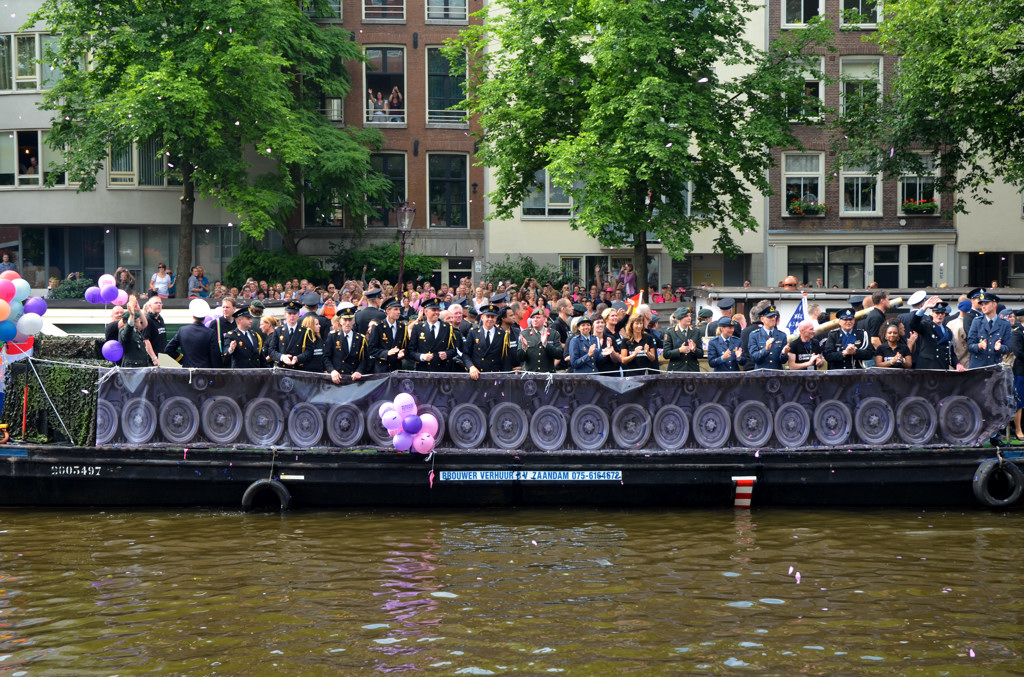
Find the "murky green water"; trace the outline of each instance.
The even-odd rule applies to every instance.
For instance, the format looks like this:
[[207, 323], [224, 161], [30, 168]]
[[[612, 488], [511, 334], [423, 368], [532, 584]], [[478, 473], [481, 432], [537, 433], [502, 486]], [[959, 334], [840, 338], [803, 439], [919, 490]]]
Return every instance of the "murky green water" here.
[[349, 674], [360, 672], [413, 672], [433, 674], [798, 674], [1011, 675], [1024, 671], [1024, 512], [733, 511], [685, 512], [535, 511], [420, 513], [381, 512], [261, 514], [214, 512], [53, 512], [0, 510], [0, 675]]

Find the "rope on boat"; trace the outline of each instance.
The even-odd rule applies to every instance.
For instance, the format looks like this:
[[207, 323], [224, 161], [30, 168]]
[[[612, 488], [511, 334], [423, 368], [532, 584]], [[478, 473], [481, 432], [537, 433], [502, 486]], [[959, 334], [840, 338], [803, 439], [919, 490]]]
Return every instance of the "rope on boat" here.
[[43, 393], [58, 419], [67, 435], [69, 440], [71, 440], [77, 445], [78, 443], [68, 429], [56, 407], [49, 396], [45, 386], [33, 363], [34, 361], [32, 357], [28, 357], [27, 361], [41, 387]]

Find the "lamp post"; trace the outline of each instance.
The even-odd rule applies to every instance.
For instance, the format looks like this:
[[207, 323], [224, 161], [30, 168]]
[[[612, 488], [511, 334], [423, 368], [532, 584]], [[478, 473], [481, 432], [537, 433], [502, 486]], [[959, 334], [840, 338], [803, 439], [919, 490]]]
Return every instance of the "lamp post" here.
[[415, 208], [409, 206], [409, 202], [405, 202], [396, 209], [398, 224], [398, 231], [400, 239], [400, 256], [398, 276], [398, 288], [397, 297], [400, 301], [404, 292], [404, 281], [403, 283], [406, 237], [411, 231], [415, 215]]

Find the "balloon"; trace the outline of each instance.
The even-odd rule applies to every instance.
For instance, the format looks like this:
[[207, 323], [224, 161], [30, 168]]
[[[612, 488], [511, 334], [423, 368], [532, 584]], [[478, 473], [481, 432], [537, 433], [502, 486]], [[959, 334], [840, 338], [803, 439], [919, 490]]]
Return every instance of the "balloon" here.
[[309, 310], [303, 307], [299, 311], [298, 315], [299, 317], [303, 317], [308, 311]]
[[417, 414], [417, 406], [414, 399], [410, 393], [400, 393], [395, 398], [394, 405], [400, 416], [404, 419], [405, 416], [413, 415]]
[[22, 343], [26, 341], [29, 337], [18, 330], [12, 342], [15, 343]]
[[116, 340], [109, 340], [103, 344], [101, 352], [104, 358], [111, 362], [118, 362], [122, 359], [124, 352], [123, 346]]
[[25, 301], [23, 305], [26, 313], [34, 313], [41, 316], [45, 314], [48, 308], [44, 299], [40, 297], [31, 297]]
[[207, 316], [207, 317], [203, 319], [203, 325], [206, 327], [210, 327], [210, 326], [214, 321], [216, 319], [212, 316]]
[[25, 313], [16, 323], [17, 330], [26, 336], [30, 336], [34, 335], [40, 331], [43, 325], [43, 321], [40, 315], [33, 313]]
[[117, 299], [119, 289], [115, 286], [109, 285], [107, 286], [101, 287], [100, 295], [104, 303], [112, 303]]
[[14, 339], [17, 334], [16, 324], [13, 321], [5, 320], [0, 323], [0, 341], [10, 341]]
[[415, 452], [422, 454], [428, 454], [433, 450], [435, 443], [434, 437], [432, 435], [425, 433], [421, 433], [415, 437], [412, 445]]
[[123, 305], [127, 303], [128, 299], [128, 292], [122, 289], [118, 289], [118, 293], [115, 299], [114, 303], [117, 305]]
[[402, 423], [398, 413], [392, 410], [385, 413], [385, 415], [381, 417], [384, 428], [388, 430], [402, 430]]
[[0, 279], [12, 281], [19, 279], [21, 276], [15, 271], [12, 270], [8, 271], [3, 271], [0, 275]]
[[387, 402], [385, 401], [379, 406], [378, 415], [383, 417], [386, 412], [395, 410], [394, 404], [391, 402]]
[[388, 435], [393, 438], [397, 435], [403, 432], [400, 428], [394, 428], [396, 429], [391, 429], [387, 430]]
[[407, 451], [412, 447], [413, 441], [413, 437], [403, 432], [397, 434], [393, 439], [395, 448], [400, 451]]
[[4, 300], [0, 300], [0, 321], [6, 320], [10, 313], [10, 307], [8, 303]]
[[[87, 302], [97, 304], [102, 302], [101, 291], [98, 286], [91, 286], [86, 289], [84, 296]], [[0, 298], [2, 298], [2, 286], [0, 286]], [[2, 285], [1, 281], [0, 285]]]
[[422, 427], [422, 423], [421, 418], [417, 415], [414, 414], [404, 417], [402, 425], [403, 430], [411, 435], [415, 435], [419, 433]]
[[433, 414], [426, 413], [420, 416], [422, 426], [420, 430], [420, 434], [428, 434], [432, 436], [436, 436], [439, 427], [439, 423], [437, 419]]
[[8, 318], [14, 324], [24, 313], [23, 304], [19, 301], [13, 301], [9, 303], [10, 311]]
[[12, 281], [5, 279], [0, 279], [0, 299], [8, 302], [12, 300], [16, 291]]
[[16, 301], [25, 301], [31, 293], [31, 287], [27, 280], [25, 280], [20, 278], [13, 281], [15, 289], [15, 294], [13, 298]]
[[117, 282], [114, 276], [110, 274], [102, 274], [98, 280], [98, 284], [101, 288], [107, 286], [116, 286]]

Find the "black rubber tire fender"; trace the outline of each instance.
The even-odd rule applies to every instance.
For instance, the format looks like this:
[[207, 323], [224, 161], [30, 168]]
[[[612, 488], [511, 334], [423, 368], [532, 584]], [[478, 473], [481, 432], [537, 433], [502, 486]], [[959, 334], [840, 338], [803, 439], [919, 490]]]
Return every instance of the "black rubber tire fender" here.
[[[1010, 506], [1016, 502], [1024, 491], [1024, 473], [1015, 463], [993, 459], [989, 459], [981, 463], [974, 476], [972, 485], [975, 496], [983, 504], [989, 507], [997, 508]], [[998, 499], [992, 496], [988, 488], [988, 483], [997, 469], [1001, 469], [1007, 476], [1012, 486], [1010, 494], [1004, 498]]]
[[269, 491], [276, 495], [280, 504], [280, 509], [282, 512], [289, 509], [291, 500], [291, 496], [286, 486], [278, 480], [270, 479], [261, 479], [252, 483], [245, 491], [242, 498], [242, 507], [246, 510], [251, 510], [256, 496], [264, 492]]

